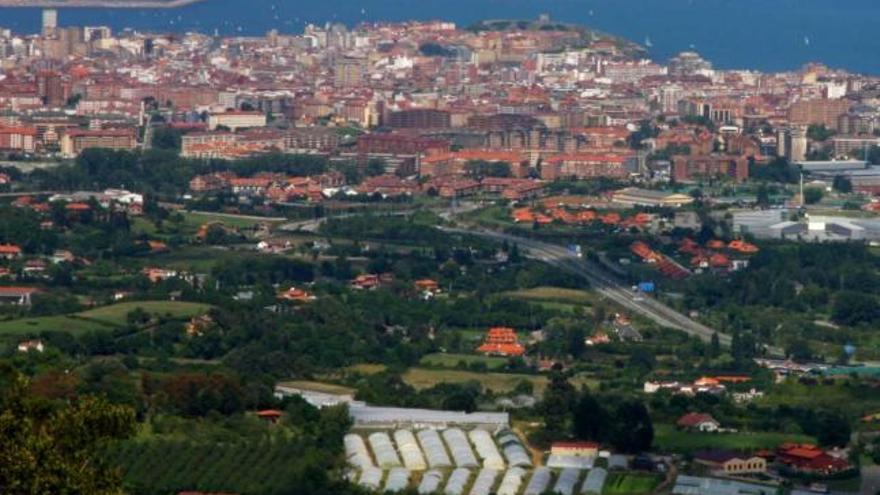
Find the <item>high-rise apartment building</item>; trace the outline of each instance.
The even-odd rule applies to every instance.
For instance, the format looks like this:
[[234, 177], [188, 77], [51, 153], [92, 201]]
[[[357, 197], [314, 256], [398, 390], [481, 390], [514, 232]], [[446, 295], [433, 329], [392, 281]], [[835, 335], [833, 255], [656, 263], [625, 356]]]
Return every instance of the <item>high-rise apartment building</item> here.
[[335, 86], [339, 88], [348, 88], [360, 86], [363, 82], [366, 71], [366, 60], [361, 58], [343, 57], [338, 60], [335, 65], [335, 79], [334, 77]]

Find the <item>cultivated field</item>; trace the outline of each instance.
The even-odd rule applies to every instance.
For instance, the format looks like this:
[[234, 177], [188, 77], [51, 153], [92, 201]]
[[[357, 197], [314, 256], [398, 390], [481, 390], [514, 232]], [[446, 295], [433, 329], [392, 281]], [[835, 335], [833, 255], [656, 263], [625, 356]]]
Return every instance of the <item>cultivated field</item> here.
[[[446, 369], [429, 369], [416, 367], [408, 370], [403, 376], [405, 382], [418, 389], [424, 389], [432, 387], [440, 383], [458, 383], [472, 381], [478, 381], [484, 389], [489, 389], [498, 393], [505, 393], [514, 390], [518, 384], [523, 381], [530, 382], [534, 389], [534, 393], [538, 395], [542, 394], [548, 382], [548, 377], [541, 375], [495, 373], [491, 372], [485, 373]], [[593, 386], [594, 382], [586, 378], [576, 377], [570, 380], [575, 387], [586, 385]]]
[[125, 325], [127, 314], [138, 307], [151, 314], [180, 319], [188, 318], [204, 313], [210, 309], [209, 305], [196, 303], [167, 301], [139, 301], [137, 302], [128, 302], [101, 307], [69, 315], [28, 318], [0, 322], [0, 336], [33, 335], [48, 331], [62, 331], [74, 334], [80, 334], [92, 331], [110, 330]]
[[772, 449], [785, 442], [804, 443], [816, 444], [816, 439], [806, 435], [769, 432], [759, 432], [755, 433], [741, 432], [728, 434], [720, 433], [694, 433], [679, 431], [673, 425], [663, 424], [655, 424], [655, 437], [654, 444], [659, 450], [683, 453], [704, 449], [756, 450], [761, 449]]

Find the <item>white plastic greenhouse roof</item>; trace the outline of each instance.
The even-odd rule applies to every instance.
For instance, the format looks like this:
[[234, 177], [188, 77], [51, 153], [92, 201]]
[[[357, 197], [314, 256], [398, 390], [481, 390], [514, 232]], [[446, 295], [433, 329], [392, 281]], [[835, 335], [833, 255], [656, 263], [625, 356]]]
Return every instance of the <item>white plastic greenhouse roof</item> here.
[[363, 405], [350, 405], [350, 414], [357, 426], [372, 426], [383, 425], [393, 427], [444, 427], [452, 425], [461, 426], [486, 426], [494, 428], [508, 427], [509, 421], [509, 413], [493, 413], [481, 412], [469, 413], [454, 411], [368, 406]]

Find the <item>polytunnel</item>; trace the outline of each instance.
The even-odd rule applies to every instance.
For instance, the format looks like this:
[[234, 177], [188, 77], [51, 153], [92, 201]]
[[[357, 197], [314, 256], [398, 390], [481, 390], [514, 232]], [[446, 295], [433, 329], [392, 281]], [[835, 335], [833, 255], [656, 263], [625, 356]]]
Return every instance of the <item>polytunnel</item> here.
[[496, 492], [496, 495], [517, 495], [519, 492], [527, 472], [525, 469], [518, 467], [512, 467], [506, 471]]
[[372, 490], [379, 490], [383, 475], [383, 471], [376, 467], [368, 467], [363, 470], [358, 483], [363, 487]]
[[564, 468], [561, 472], [553, 488], [553, 492], [560, 495], [571, 495], [574, 493], [575, 487], [580, 477], [580, 470], [572, 468]]
[[417, 436], [430, 468], [447, 468], [452, 466], [452, 462], [450, 459], [439, 433], [435, 430], [423, 430], [418, 432]]
[[497, 479], [499, 472], [498, 470], [485, 468], [480, 470], [475, 481], [474, 482], [469, 493], [471, 495], [490, 495]]
[[524, 495], [540, 495], [546, 492], [549, 488], [552, 477], [552, 472], [549, 468], [541, 467], [534, 470], [531, 478], [523, 494]]
[[438, 491], [443, 480], [443, 474], [437, 470], [431, 470], [424, 473], [420, 484], [418, 488], [418, 494], [425, 495], [433, 494]]
[[407, 488], [410, 476], [410, 471], [405, 468], [392, 468], [389, 472], [385, 482], [384, 491], [387, 492], [399, 492]]
[[397, 430], [394, 434], [394, 439], [399, 453], [406, 468], [410, 470], [417, 471], [425, 470], [427, 467], [424, 457], [415, 437], [411, 431], [407, 430]]
[[491, 435], [486, 430], [477, 429], [469, 432], [469, 437], [475, 448], [479, 457], [483, 462], [483, 467], [489, 469], [502, 470], [506, 467], [504, 461], [499, 452]]
[[381, 432], [377, 432], [369, 435], [368, 439], [377, 463], [378, 467], [388, 469], [386, 468], [401, 467], [401, 462], [393, 445], [387, 433]]
[[466, 485], [470, 477], [470, 470], [463, 468], [456, 468], [451, 474], [447, 482], [443, 493], [446, 495], [462, 495]]
[[581, 490], [581, 494], [590, 495], [599, 495], [602, 493], [607, 475], [607, 471], [601, 467], [590, 470], [585, 480]]
[[509, 466], [527, 467], [531, 467], [532, 463], [530, 455], [522, 444], [517, 436], [508, 430], [505, 430], [496, 435], [496, 439], [497, 443], [500, 447]]
[[457, 467], [468, 468], [478, 468], [480, 466], [465, 434], [461, 429], [455, 428], [451, 428], [443, 431], [442, 435], [452, 455], [452, 457]]
[[360, 435], [351, 433], [344, 436], [344, 444], [347, 460], [349, 464], [363, 470], [368, 467], [373, 467], [373, 463], [364, 441]]

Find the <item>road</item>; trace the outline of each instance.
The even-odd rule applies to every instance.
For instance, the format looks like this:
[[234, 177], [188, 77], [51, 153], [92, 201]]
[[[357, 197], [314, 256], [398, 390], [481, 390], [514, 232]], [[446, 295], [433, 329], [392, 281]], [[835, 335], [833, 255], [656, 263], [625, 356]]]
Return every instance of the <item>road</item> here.
[[[512, 235], [481, 229], [464, 229], [442, 228], [449, 233], [476, 235], [517, 244], [530, 256], [585, 279], [590, 283], [591, 288], [628, 311], [650, 319], [662, 326], [678, 329], [707, 342], [711, 340], [715, 330], [680, 313], [653, 298], [643, 295], [636, 300], [630, 288], [598, 264], [578, 257], [567, 249], [561, 246]], [[732, 341], [729, 335], [718, 333], [720, 343], [728, 347]], [[781, 351], [775, 348], [767, 348], [769, 354], [780, 355]]]
[[[631, 313], [645, 317], [664, 327], [674, 328], [707, 342], [711, 341], [715, 330], [680, 313], [654, 298], [641, 294], [637, 298], [628, 285], [599, 264], [592, 261], [580, 258], [563, 246], [489, 230], [477, 228], [454, 228], [441, 226], [440, 229], [446, 232], [459, 234], [474, 235], [517, 244], [531, 257], [583, 278], [588, 282], [593, 290]], [[281, 230], [315, 232], [325, 218], [290, 223], [281, 226]], [[454, 211], [449, 208], [436, 210], [443, 218], [449, 220], [456, 214], [473, 210], [479, 206], [475, 204], [462, 204]], [[730, 346], [732, 338], [728, 335], [717, 331], [720, 343], [724, 346]], [[774, 347], [766, 347], [768, 354], [775, 356], [783, 356], [783, 351]], [[399, 216], [411, 214], [412, 210], [393, 212]], [[341, 218], [358, 214], [336, 216], [332, 218]]]
[[[356, 212], [327, 216], [315, 219], [301, 220], [287, 223], [279, 227], [279, 230], [287, 232], [302, 232], [315, 233], [324, 222], [329, 219], [341, 219], [359, 216], [363, 216], [365, 212]], [[455, 215], [468, 212], [477, 209], [480, 205], [469, 202], [463, 202], [454, 208], [450, 207], [438, 207], [426, 209], [436, 214], [445, 220], [449, 220]], [[421, 211], [427, 210], [412, 209], [396, 210], [376, 213], [380, 216], [408, 216]]]

